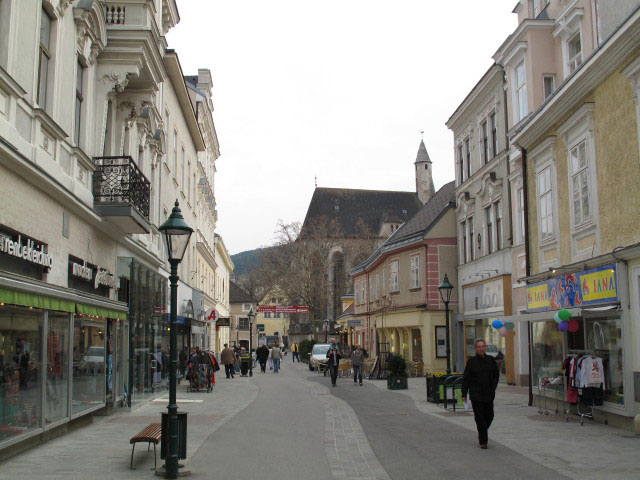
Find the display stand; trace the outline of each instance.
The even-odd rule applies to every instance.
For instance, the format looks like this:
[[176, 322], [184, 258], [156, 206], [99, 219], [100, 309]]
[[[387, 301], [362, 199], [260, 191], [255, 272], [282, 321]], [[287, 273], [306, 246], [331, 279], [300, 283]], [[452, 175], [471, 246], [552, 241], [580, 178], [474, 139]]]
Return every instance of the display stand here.
[[[541, 414], [549, 415], [549, 411], [547, 405], [547, 397], [546, 393], [548, 388], [553, 390], [555, 393], [556, 406], [555, 413], [559, 413], [560, 401], [561, 398], [565, 398], [564, 391], [564, 382], [563, 377], [555, 377], [548, 380], [548, 382], [538, 382], [538, 413]], [[543, 399], [544, 397], [544, 411], [542, 405]]]

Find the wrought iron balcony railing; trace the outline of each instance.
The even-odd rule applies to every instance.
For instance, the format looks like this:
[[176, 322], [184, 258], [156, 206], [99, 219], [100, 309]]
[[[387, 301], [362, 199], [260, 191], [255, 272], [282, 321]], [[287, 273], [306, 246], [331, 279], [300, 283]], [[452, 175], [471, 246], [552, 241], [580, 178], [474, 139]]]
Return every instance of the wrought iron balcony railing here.
[[96, 165], [93, 181], [94, 205], [99, 206], [114, 206], [125, 205], [133, 207], [145, 220], [149, 221], [150, 201], [150, 183], [130, 156], [114, 156], [110, 157], [93, 157]]

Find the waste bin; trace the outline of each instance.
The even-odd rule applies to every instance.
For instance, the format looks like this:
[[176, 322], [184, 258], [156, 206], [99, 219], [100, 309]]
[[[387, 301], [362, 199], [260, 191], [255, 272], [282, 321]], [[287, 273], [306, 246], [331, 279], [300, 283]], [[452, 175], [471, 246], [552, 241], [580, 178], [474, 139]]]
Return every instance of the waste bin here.
[[[177, 412], [178, 420], [178, 459], [185, 459], [187, 450], [187, 412]], [[161, 431], [161, 459], [165, 459], [168, 454], [169, 446], [169, 438], [168, 427], [169, 419], [168, 412], [162, 412]]]
[[251, 359], [251, 356], [247, 355], [245, 355], [240, 357], [240, 364], [241, 374], [242, 376], [246, 376], [248, 372]]

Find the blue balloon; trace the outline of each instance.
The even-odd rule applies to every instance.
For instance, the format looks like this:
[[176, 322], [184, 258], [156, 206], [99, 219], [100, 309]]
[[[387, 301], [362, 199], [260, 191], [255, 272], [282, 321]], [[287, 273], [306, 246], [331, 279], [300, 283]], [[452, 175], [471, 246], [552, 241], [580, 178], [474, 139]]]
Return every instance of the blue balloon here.
[[556, 312], [554, 315], [554, 319], [559, 325], [562, 321], [562, 320], [559, 315], [559, 312]]
[[492, 323], [492, 325], [494, 328], [499, 330], [503, 325], [503, 323], [499, 320], [494, 320]]

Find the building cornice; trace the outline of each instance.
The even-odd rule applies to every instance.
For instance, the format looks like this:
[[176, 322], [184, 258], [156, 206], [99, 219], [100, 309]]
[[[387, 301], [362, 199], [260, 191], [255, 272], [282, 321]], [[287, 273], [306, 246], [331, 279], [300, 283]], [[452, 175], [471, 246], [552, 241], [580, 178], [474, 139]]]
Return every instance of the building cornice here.
[[619, 68], [620, 64], [635, 50], [640, 42], [640, 9], [637, 9], [618, 30], [614, 32], [602, 46], [595, 50], [577, 70], [553, 93], [551, 97], [523, 122], [510, 132], [510, 138], [512, 142], [522, 148], [528, 149], [533, 143], [550, 129], [578, 102], [594, 89]]

